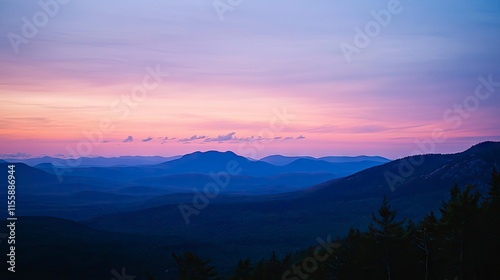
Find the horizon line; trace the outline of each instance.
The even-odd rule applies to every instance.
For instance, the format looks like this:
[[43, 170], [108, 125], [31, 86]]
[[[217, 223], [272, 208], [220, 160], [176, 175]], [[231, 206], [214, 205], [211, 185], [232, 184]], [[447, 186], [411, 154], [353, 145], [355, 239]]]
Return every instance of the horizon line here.
[[[296, 155], [274, 154], [269, 154], [265, 156], [258, 158], [254, 158], [241, 155], [231, 150], [216, 150], [212, 149], [204, 151], [200, 150], [195, 151], [183, 154], [167, 155], [126, 155], [110, 156], [94, 155], [78, 157], [64, 157], [64, 155], [44, 155], [34, 156], [21, 152], [13, 154], [6, 154], [0, 155], [0, 160], [21, 160], [40, 159], [46, 157], [55, 159], [66, 160], [70, 159], [73, 160], [83, 158], [101, 158], [110, 159], [124, 157], [161, 157], [163, 158], [180, 157], [197, 153], [207, 153], [212, 152], [225, 153], [230, 152], [238, 156], [253, 160], [261, 160], [267, 157], [273, 156], [294, 157], [307, 157], [315, 159], [319, 159], [327, 157], [346, 157], [350, 158], [361, 157], [378, 157], [392, 161], [408, 157], [429, 154], [454, 154], [466, 151], [475, 146], [486, 143], [500, 143], [500, 141], [483, 141], [473, 145], [466, 149], [455, 153], [438, 153], [440, 152], [427, 153], [423, 152], [419, 154], [411, 154], [397, 158], [387, 157], [380, 155], [368, 155], [364, 154], [354, 155], [325, 155], [317, 157], [318, 156], [304, 155]], [[22, 155], [26, 155], [26, 157], [21, 157]]]

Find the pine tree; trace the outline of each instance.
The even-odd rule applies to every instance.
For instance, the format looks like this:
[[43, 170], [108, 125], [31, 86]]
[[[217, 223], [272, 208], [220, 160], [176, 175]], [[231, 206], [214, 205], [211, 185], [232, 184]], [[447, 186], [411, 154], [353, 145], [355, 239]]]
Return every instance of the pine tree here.
[[290, 263], [291, 255], [287, 255], [282, 262], [280, 260], [274, 250], [270, 258], [265, 263], [265, 267], [267, 278], [265, 279], [274, 280], [281, 280], [284, 273], [286, 269], [288, 269], [291, 264]]
[[260, 280], [267, 279], [267, 275], [265, 267], [265, 262], [262, 260], [256, 264], [251, 280]]
[[500, 200], [500, 173], [498, 172], [497, 171], [495, 166], [493, 166], [491, 177], [491, 179], [489, 189], [487, 194], [488, 194], [487, 198], [488, 202], [492, 203], [493, 202], [497, 202], [497, 204]]
[[424, 255], [424, 261], [423, 261], [425, 269], [425, 280], [429, 280], [430, 270], [429, 265], [435, 249], [435, 245], [437, 232], [438, 222], [433, 212], [431, 210], [430, 214], [426, 214], [413, 235], [413, 237], [418, 248], [423, 251]]
[[173, 257], [177, 264], [179, 269], [179, 280], [209, 280], [216, 279], [218, 274], [213, 266], [209, 266], [210, 260], [203, 260], [199, 257], [192, 253], [187, 252], [182, 256], [177, 256], [174, 252]]
[[237, 267], [232, 278], [232, 280], [246, 280], [250, 279], [250, 277], [252, 269], [251, 261], [248, 259], [244, 260], [239, 260], [238, 263]]
[[359, 267], [358, 258], [358, 252], [361, 252], [360, 247], [361, 234], [359, 230], [351, 227], [349, 231], [348, 236], [342, 240], [337, 242], [341, 244], [338, 249], [333, 256], [329, 257], [325, 264], [327, 268], [327, 273], [330, 279], [349, 279], [354, 277], [350, 273], [352, 269]]
[[378, 211], [379, 218], [372, 212], [372, 218], [375, 224], [370, 224], [369, 227], [370, 234], [374, 239], [377, 244], [379, 244], [383, 252], [383, 259], [385, 263], [385, 268], [388, 280], [392, 280], [392, 258], [393, 250], [397, 242], [402, 239], [404, 232], [403, 225], [406, 220], [398, 221], [395, 220], [397, 212], [392, 210], [386, 197], [384, 196], [383, 202]]
[[481, 237], [482, 218], [481, 209], [479, 206], [480, 194], [477, 190], [475, 185], [468, 185], [461, 192], [456, 183], [450, 192], [451, 197], [448, 202], [443, 202], [440, 210], [442, 215], [440, 223], [445, 235], [445, 252], [450, 253], [447, 257], [453, 268], [454, 272], [448, 276], [453, 277], [458, 276], [459, 279], [464, 279], [467, 271], [472, 271], [477, 265], [478, 258], [473, 256], [480, 252], [480, 248], [476, 246]]
[[498, 252], [500, 252], [500, 173], [498, 173], [495, 167], [493, 167], [489, 189], [483, 207], [485, 218], [484, 220], [486, 232], [485, 244], [487, 248], [485, 248], [484, 259], [488, 272], [490, 278], [500, 279], [500, 273], [495, 271], [500, 261], [500, 256]]

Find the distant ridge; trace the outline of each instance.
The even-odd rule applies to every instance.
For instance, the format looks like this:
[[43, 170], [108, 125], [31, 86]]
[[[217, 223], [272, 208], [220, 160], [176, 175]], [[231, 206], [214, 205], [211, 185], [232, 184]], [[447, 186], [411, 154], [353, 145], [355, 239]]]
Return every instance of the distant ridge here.
[[[206, 158], [209, 156], [217, 157], [217, 155], [224, 154], [225, 157], [234, 156], [239, 156], [231, 151], [222, 152], [214, 151], [202, 152], [198, 151], [193, 153], [169, 157], [155, 156], [138, 156], [102, 157], [83, 157], [76, 159], [69, 159], [71, 162], [71, 167], [117, 167], [149, 165], [155, 165], [183, 158], [187, 158], [194, 159], [198, 157]], [[330, 156], [318, 158], [307, 156], [294, 156], [272, 155], [258, 160], [250, 160], [265, 162], [277, 166], [281, 166], [289, 164], [299, 159], [305, 159], [313, 161], [323, 161], [333, 163], [343, 163], [369, 161], [376, 163], [385, 163], [391, 160], [378, 156]], [[30, 166], [35, 166], [41, 164], [51, 164], [57, 167], [68, 167], [68, 159], [56, 158], [55, 157], [43, 156], [43, 157], [20, 159], [11, 158], [7, 159], [0, 159], [0, 162], [24, 163]], [[73, 164], [78, 161], [79, 164], [75, 165]]]
[[[125, 166], [129, 166], [152, 165], [180, 158], [181, 156], [166, 157], [158, 156], [122, 156], [118, 157], [113, 157], [109, 158], [103, 157], [82, 157], [78, 159], [79, 163], [76, 167], [102, 167]], [[20, 162], [32, 166], [34, 166], [45, 163], [53, 164], [55, 166], [68, 166], [67, 160], [65, 159], [44, 156], [44, 157], [24, 159], [4, 159], [9, 162], [16, 163]], [[77, 162], [77, 159], [70, 159], [71, 163]]]
[[281, 166], [289, 164], [299, 159], [305, 159], [316, 160], [316, 158], [307, 156], [292, 156], [272, 155], [260, 159], [260, 161], [266, 162], [277, 166]]
[[246, 158], [240, 156], [230, 151], [223, 152], [213, 151], [209, 151], [205, 152], [196, 152], [182, 156], [181, 158], [156, 165], [153, 167], [165, 169], [168, 174], [179, 174], [192, 173], [207, 174], [214, 172], [228, 171], [228, 163], [236, 163], [237, 165], [234, 169], [241, 170], [238, 175], [255, 175], [264, 176], [277, 174], [276, 167], [268, 163], [259, 161], [252, 161]]
[[230, 151], [223, 152], [213, 151], [207, 152], [197, 152], [185, 155], [179, 159], [170, 161], [156, 165], [153, 167], [165, 169], [168, 174], [196, 173], [207, 174], [211, 172], [217, 172], [226, 171], [228, 162], [234, 162], [238, 164], [238, 168], [241, 168], [241, 175], [258, 176], [268, 176], [291, 173], [329, 173], [334, 174], [338, 177], [349, 175], [364, 169], [382, 164], [376, 161], [371, 161], [337, 162], [329, 162], [309, 157], [298, 157], [298, 158], [279, 156], [273, 156], [271, 161], [276, 160], [283, 164], [273, 164], [262, 160], [258, 161], [250, 160], [244, 157], [238, 155]]
[[392, 161], [388, 159], [380, 156], [368, 156], [362, 155], [360, 156], [332, 156], [317, 158], [320, 160], [322, 160], [330, 162], [343, 162], [341, 163], [350, 162], [373, 161], [375, 162], [386, 163]]
[[[51, 184], [58, 183], [57, 177], [44, 171], [27, 165], [23, 163], [16, 163], [15, 166], [16, 182], [18, 186], [22, 186], [23, 188], [26, 186], [35, 186], [36, 188]], [[11, 163], [3, 161], [4, 162], [0, 162], [0, 166], [3, 170], [7, 170], [7, 165]], [[0, 193], [5, 190], [6, 192], [7, 188], [0, 190]]]
[[289, 164], [297, 160], [302, 159], [315, 160], [320, 161], [324, 161], [332, 163], [350, 163], [355, 162], [370, 161], [379, 163], [383, 163], [390, 162], [390, 160], [386, 158], [378, 156], [363, 156], [365, 155], [357, 156], [329, 156], [317, 158], [312, 157], [308, 156], [290, 156], [274, 155], [270, 155], [259, 160], [275, 165], [280, 166]]

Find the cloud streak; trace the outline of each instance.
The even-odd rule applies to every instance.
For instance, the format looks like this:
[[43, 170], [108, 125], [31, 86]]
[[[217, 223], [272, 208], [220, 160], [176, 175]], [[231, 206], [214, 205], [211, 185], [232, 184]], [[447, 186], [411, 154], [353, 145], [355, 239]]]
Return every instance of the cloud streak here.
[[[306, 137], [302, 135], [296, 136], [278, 136], [270, 138], [266, 138], [261, 136], [236, 137], [237, 132], [230, 132], [230, 133], [218, 135], [217, 137], [213, 137], [202, 135], [195, 135], [188, 137], [183, 138], [171, 137], [152, 137], [150, 136], [141, 140], [141, 142], [145, 143], [150, 142], [158, 142], [162, 144], [169, 142], [174, 141], [187, 144], [192, 143], [248, 143], [265, 141], [266, 142], [281, 142], [301, 140], [306, 139]], [[120, 142], [126, 143], [133, 142], [134, 140], [133, 136], [129, 136]]]
[[21, 159], [28, 158], [32, 157], [32, 155], [27, 153], [19, 152], [12, 154], [0, 154], [0, 158], [7, 159]]
[[209, 138], [205, 139], [205, 142], [216, 142], [220, 143], [232, 140], [235, 139], [232, 137], [236, 134], [235, 132], [231, 132], [226, 135], [220, 135], [217, 137], [213, 138]]
[[207, 138], [206, 136], [200, 136], [194, 135], [188, 138], [183, 138], [178, 140], [178, 142], [181, 142], [188, 143], [192, 141], [199, 140]]

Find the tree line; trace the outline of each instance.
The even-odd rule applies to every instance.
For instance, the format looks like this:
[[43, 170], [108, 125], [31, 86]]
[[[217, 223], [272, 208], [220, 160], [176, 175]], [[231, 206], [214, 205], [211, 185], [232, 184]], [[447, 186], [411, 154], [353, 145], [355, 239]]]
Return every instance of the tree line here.
[[335, 250], [311, 248], [279, 258], [275, 252], [268, 258], [254, 263], [250, 260], [238, 260], [232, 275], [220, 275], [208, 260], [204, 260], [193, 253], [187, 252], [181, 255], [172, 254], [178, 268], [178, 280], [210, 280], [215, 279], [242, 280], [298, 280], [377, 279], [422, 279], [426, 280], [437, 279], [463, 280], [467, 279], [500, 279], [500, 174], [494, 167], [487, 193], [483, 195], [477, 189], [477, 185], [467, 185], [461, 189], [457, 183], [451, 188], [449, 199], [442, 202], [438, 215], [430, 211], [417, 224], [413, 220], [397, 219], [397, 212], [391, 208], [386, 196], [377, 212], [372, 214], [372, 221], [367, 231], [351, 228], [347, 236], [335, 241]]

